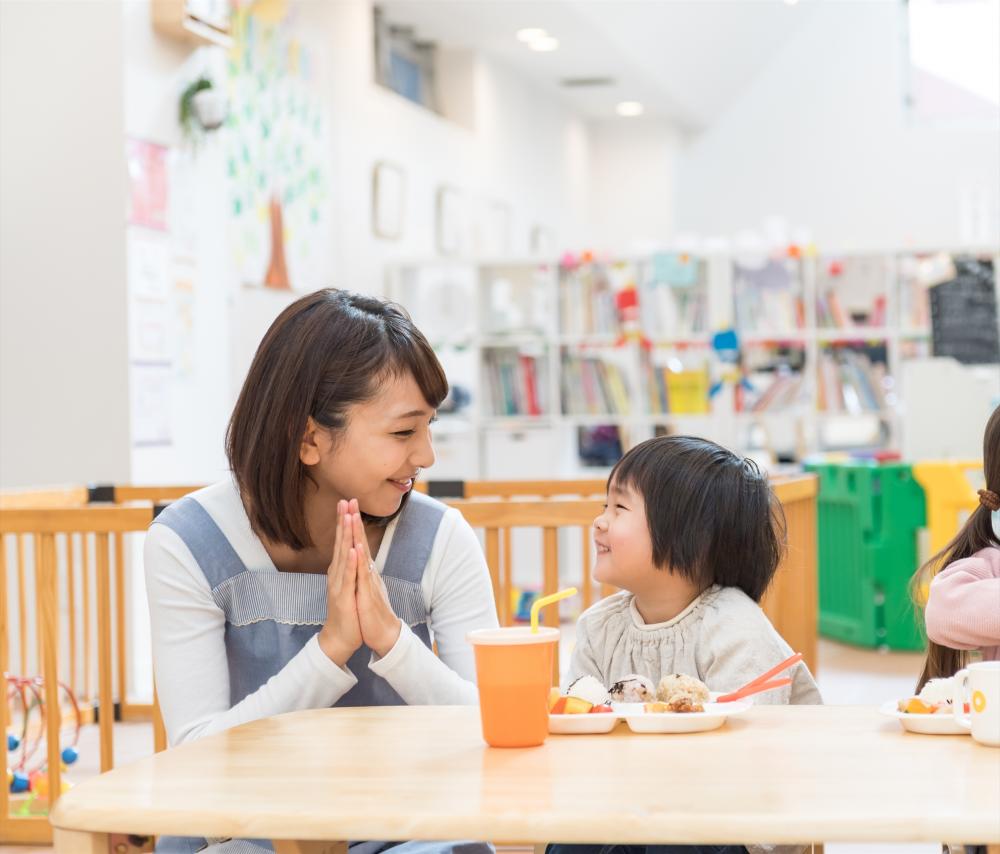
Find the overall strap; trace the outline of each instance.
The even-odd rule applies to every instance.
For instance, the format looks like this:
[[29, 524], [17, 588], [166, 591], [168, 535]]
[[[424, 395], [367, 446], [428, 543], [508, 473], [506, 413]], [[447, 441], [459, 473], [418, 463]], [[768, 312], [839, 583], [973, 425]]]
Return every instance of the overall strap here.
[[153, 524], [163, 524], [176, 532], [188, 548], [213, 590], [228, 579], [247, 569], [228, 540], [212, 517], [195, 498], [185, 497], [170, 505], [157, 516]]

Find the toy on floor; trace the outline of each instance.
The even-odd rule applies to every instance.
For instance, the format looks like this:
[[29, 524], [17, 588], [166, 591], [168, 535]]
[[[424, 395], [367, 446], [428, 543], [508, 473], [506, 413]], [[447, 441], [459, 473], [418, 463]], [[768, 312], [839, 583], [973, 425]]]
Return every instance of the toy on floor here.
[[[46, 734], [46, 707], [44, 693], [44, 682], [40, 677], [30, 678], [6, 675], [8, 718], [13, 722], [12, 730], [7, 733], [7, 750], [10, 763], [7, 769], [7, 783], [11, 794], [26, 796], [19, 813], [26, 814], [47, 810], [49, 798]], [[59, 705], [55, 713], [60, 716], [60, 738], [69, 729], [69, 742], [60, 751], [63, 773], [79, 758], [77, 747], [82, 723], [80, 710], [74, 693], [64, 683], [58, 683]], [[68, 781], [62, 780], [61, 788], [64, 793], [72, 786]], [[64, 724], [68, 713], [69, 725]]]

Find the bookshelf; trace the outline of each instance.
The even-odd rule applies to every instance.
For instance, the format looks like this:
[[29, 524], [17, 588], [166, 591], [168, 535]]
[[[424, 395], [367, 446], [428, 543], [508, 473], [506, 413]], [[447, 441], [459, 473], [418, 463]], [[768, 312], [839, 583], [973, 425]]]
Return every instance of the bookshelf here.
[[[436, 477], [586, 477], [606, 474], [616, 454], [641, 440], [666, 432], [694, 432], [746, 453], [796, 461], [812, 451], [901, 448], [902, 361], [930, 354], [928, 287], [948, 278], [948, 252], [869, 252], [768, 258], [749, 265], [725, 254], [694, 256], [672, 253], [561, 265], [550, 257], [470, 262], [440, 260], [394, 266], [387, 271], [386, 294], [406, 307], [437, 350], [456, 392], [443, 408], [436, 430]], [[713, 346], [713, 331], [732, 327], [739, 333], [740, 362], [732, 365]]]

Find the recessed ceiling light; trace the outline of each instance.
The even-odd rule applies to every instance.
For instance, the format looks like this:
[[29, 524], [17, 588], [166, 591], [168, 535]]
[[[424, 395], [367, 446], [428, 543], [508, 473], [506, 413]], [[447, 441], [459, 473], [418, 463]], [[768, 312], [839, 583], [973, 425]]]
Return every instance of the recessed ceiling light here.
[[541, 28], [525, 28], [517, 31], [516, 36], [517, 40], [526, 43], [530, 43], [534, 41], [547, 36], [547, 32]]
[[784, 0], [784, 3], [789, 6], [792, 6], [797, 5], [798, 1], [799, 0]]
[[559, 46], [559, 42], [557, 38], [546, 35], [530, 41], [529, 46], [532, 50], [540, 52], [549, 52], [557, 50]]
[[633, 101], [623, 101], [617, 104], [616, 109], [617, 114], [624, 117], [633, 117], [641, 115], [644, 111], [644, 107], [641, 102]]

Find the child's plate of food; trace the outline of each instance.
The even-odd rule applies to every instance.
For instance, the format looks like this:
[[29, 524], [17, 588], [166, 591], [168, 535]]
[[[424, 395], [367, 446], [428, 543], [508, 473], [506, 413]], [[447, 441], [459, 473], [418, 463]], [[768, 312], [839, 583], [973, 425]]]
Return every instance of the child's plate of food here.
[[918, 695], [912, 696], [896, 701], [886, 701], [880, 708], [881, 713], [890, 717], [896, 718], [904, 729], [916, 733], [938, 735], [968, 735], [970, 730], [960, 727], [955, 721], [952, 711], [952, 698], [953, 678], [942, 678], [929, 680]]
[[610, 732], [618, 723], [619, 717], [611, 706], [607, 689], [595, 678], [587, 676], [575, 681], [564, 696], [556, 687], [552, 689], [549, 699], [549, 732], [556, 734], [602, 734]]
[[590, 676], [582, 677], [569, 686], [565, 695], [554, 688], [550, 698], [549, 732], [563, 734], [600, 734], [612, 731], [621, 718], [635, 732], [676, 733], [705, 731], [720, 727], [729, 716], [741, 714], [753, 705], [749, 700], [720, 703], [711, 702], [720, 695], [711, 693], [707, 686], [694, 677], [678, 674], [665, 675], [656, 686], [645, 677], [631, 674], [608, 688], [595, 678]]
[[728, 717], [742, 714], [752, 707], [752, 702], [747, 699], [724, 703], [716, 703], [708, 702], [696, 704], [693, 708], [685, 704], [672, 708], [670, 704], [659, 701], [651, 703], [620, 704], [615, 707], [632, 731], [639, 733], [687, 733], [707, 731], [721, 727]]

